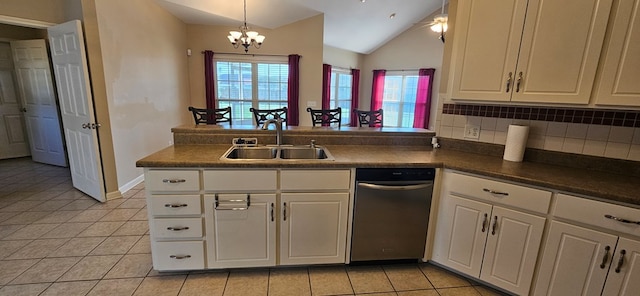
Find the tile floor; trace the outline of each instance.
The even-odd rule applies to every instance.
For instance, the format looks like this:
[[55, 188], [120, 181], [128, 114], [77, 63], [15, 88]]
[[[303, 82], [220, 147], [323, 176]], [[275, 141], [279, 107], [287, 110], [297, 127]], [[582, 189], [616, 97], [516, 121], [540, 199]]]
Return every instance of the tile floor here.
[[257, 269], [243, 269], [173, 273], [158, 273], [152, 269], [143, 183], [124, 194], [124, 198], [100, 203], [72, 188], [69, 169], [35, 163], [28, 158], [0, 160], [0, 295], [155, 295], [355, 295], [388, 296], [439, 295], [501, 295], [495, 291], [457, 276], [430, 264], [367, 266], [333, 266]]

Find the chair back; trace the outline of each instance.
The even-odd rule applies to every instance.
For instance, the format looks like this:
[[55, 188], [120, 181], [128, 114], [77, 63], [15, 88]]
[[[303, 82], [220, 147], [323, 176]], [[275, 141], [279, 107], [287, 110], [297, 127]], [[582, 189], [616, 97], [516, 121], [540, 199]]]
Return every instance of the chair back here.
[[370, 111], [365, 111], [354, 109], [354, 114], [358, 119], [360, 127], [365, 126], [374, 127], [378, 126], [379, 127], [383, 127], [383, 109], [381, 109]]
[[275, 119], [279, 118], [282, 119], [282, 122], [285, 123], [287, 122], [287, 111], [288, 111], [287, 107], [276, 109], [260, 109], [250, 108], [250, 110], [253, 114], [257, 126], [261, 126], [266, 121], [270, 119]]
[[194, 118], [195, 124], [216, 124], [226, 122], [228, 122], [230, 126], [232, 123], [231, 111], [231, 107], [229, 106], [225, 108], [213, 109], [197, 108], [190, 106], [188, 110], [192, 112]]
[[313, 126], [319, 125], [324, 126], [328, 126], [333, 123], [337, 123], [339, 128], [341, 125], [341, 108], [339, 107], [335, 109], [316, 109], [308, 108], [306, 109], [310, 114]]

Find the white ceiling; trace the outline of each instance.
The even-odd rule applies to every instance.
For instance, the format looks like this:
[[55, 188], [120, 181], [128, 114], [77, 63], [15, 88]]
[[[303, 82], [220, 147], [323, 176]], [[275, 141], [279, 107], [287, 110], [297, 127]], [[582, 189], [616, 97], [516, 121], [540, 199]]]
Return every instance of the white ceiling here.
[[[273, 29], [323, 13], [325, 17], [324, 24], [324, 44], [334, 47], [367, 54], [373, 51], [434, 12], [441, 10], [442, 0], [367, 0], [363, 2], [359, 0], [247, 0], [247, 25]], [[155, 0], [164, 8], [187, 24], [218, 25], [236, 27], [242, 24], [243, 18], [243, 0]], [[389, 18], [394, 13], [395, 17]]]

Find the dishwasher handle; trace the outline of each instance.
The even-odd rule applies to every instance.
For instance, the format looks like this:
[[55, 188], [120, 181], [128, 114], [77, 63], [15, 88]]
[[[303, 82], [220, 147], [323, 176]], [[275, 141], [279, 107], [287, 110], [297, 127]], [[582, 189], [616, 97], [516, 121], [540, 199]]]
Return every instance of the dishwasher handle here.
[[407, 190], [415, 190], [429, 188], [433, 186], [432, 182], [425, 183], [414, 185], [405, 185], [395, 186], [383, 185], [359, 182], [357, 185], [360, 186], [367, 188], [378, 190], [394, 191]]

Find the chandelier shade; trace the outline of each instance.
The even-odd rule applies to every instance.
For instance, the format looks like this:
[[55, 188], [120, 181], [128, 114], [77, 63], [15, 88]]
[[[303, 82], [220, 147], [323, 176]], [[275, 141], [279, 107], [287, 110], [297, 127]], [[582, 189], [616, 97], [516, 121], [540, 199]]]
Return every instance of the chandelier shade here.
[[247, 25], [246, 18], [246, 0], [244, 0], [244, 21], [243, 25], [239, 27], [239, 31], [230, 31], [227, 37], [229, 41], [230, 41], [234, 48], [238, 48], [241, 44], [244, 48], [246, 54], [250, 46], [254, 46], [255, 48], [259, 49], [263, 42], [266, 36], [261, 35], [255, 31], [251, 31]]

